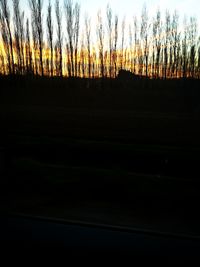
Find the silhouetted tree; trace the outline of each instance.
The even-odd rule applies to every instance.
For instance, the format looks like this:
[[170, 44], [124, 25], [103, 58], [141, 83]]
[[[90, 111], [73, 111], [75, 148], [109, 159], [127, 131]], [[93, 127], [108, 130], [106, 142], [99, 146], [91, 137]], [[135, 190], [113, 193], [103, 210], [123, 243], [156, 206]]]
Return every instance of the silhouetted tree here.
[[172, 51], [173, 51], [171, 55], [172, 62], [171, 67], [172, 65], [171, 73], [172, 71], [171, 76], [174, 77], [176, 72], [177, 66], [177, 49], [179, 36], [178, 29], [178, 23], [179, 17], [176, 11], [175, 11], [173, 15], [172, 23], [171, 34], [171, 41]]
[[53, 62], [53, 29], [52, 12], [52, 6], [50, 1], [49, 1], [47, 13], [47, 37], [48, 45], [50, 48], [50, 67], [51, 65], [50, 70], [51, 76], [53, 76], [54, 69]]
[[72, 60], [70, 52], [70, 50], [71, 52], [69, 44], [67, 43], [66, 47], [67, 57], [67, 67], [68, 77], [72, 77], [72, 67], [71, 58]]
[[85, 17], [85, 31], [86, 39], [87, 53], [87, 57], [88, 59], [87, 58], [88, 68], [88, 76], [90, 79], [91, 75], [91, 21], [87, 14]]
[[187, 76], [188, 60], [188, 32], [187, 18], [185, 16], [184, 18], [184, 25], [182, 45], [182, 77], [186, 78]]
[[96, 29], [97, 35], [98, 46], [99, 52], [100, 68], [100, 76], [103, 77], [104, 77], [104, 32], [102, 18], [101, 12], [99, 9], [97, 16], [97, 31]]
[[86, 75], [85, 76], [86, 72], [86, 68], [85, 65], [86, 67], [85, 61], [86, 61], [85, 57], [84, 46], [84, 34], [82, 34], [81, 43], [80, 59], [80, 75], [81, 77], [85, 77]]
[[137, 18], [135, 15], [134, 20], [134, 73], [136, 73], [137, 55], [138, 41], [138, 25]]
[[165, 31], [164, 48], [164, 75], [165, 79], [167, 78], [168, 74], [167, 75], [168, 65], [168, 60], [170, 59], [168, 59], [170, 39], [171, 31], [171, 22], [170, 22], [171, 20], [170, 15], [168, 11], [166, 11], [165, 20]]
[[125, 21], [125, 16], [122, 21], [121, 30], [121, 54], [120, 59], [121, 57], [120, 62], [121, 60], [120, 65], [122, 70], [124, 67], [124, 63], [123, 65], [124, 61], [123, 59], [124, 55], [124, 50], [125, 34], [125, 24], [126, 26]]
[[99, 77], [99, 69], [97, 61], [98, 56], [97, 58], [96, 50], [95, 50], [93, 46], [92, 55], [92, 78], [95, 78], [97, 76], [97, 72]]
[[36, 24], [34, 23], [33, 22], [34, 18], [32, 16], [32, 24], [31, 22], [32, 28], [32, 36], [33, 44], [34, 60], [34, 69], [33, 67], [34, 74], [38, 75], [38, 52], [39, 48], [37, 34]]
[[79, 40], [80, 20], [80, 5], [77, 3], [74, 4], [72, 0], [65, 0], [65, 4], [67, 27], [67, 32], [68, 42], [67, 46], [70, 54], [70, 66], [71, 64], [70, 70], [71, 68], [70, 72], [72, 76], [77, 76], [78, 64], [78, 46]]
[[43, 63], [44, 69], [44, 75], [47, 75], [49, 77], [51, 75], [50, 70], [50, 58], [49, 60], [50, 56], [49, 46], [48, 48], [48, 46], [44, 46], [43, 49], [44, 49], [43, 54], [44, 52], [44, 65]]
[[38, 46], [39, 54], [40, 68], [40, 72], [42, 76], [44, 75], [43, 60], [43, 36], [42, 17], [42, 0], [29, 0], [30, 9], [31, 9], [33, 30], [34, 31], [33, 35], [34, 35], [35, 42], [37, 42]]
[[32, 73], [32, 50], [30, 40], [30, 34], [29, 23], [29, 19], [27, 19], [26, 24], [26, 72], [28, 73]]
[[73, 42], [74, 30], [73, 28], [74, 24], [74, 19], [73, 4], [72, 0], [66, 0], [65, 3], [66, 16], [67, 28], [67, 36], [68, 38], [67, 51], [70, 56], [70, 62], [67, 63], [71, 66], [67, 68], [69, 69], [68, 70], [69, 76], [74, 76], [74, 56], [73, 58], [74, 52]]
[[60, 52], [59, 47], [57, 42], [56, 42], [54, 50], [55, 52], [55, 70], [56, 76], [59, 76], [60, 74]]
[[6, 70], [4, 56], [2, 51], [0, 48], [0, 74], [6, 75], [4, 74], [6, 74]]
[[14, 23], [14, 27], [15, 45], [17, 57], [17, 61], [18, 69], [17, 68], [18, 73], [23, 74], [25, 68], [24, 57], [24, 46], [25, 42], [24, 25], [24, 12], [21, 12], [20, 9], [19, 4], [19, 0], [13, 0], [13, 8], [14, 20], [13, 18]]
[[189, 33], [189, 39], [190, 55], [190, 75], [193, 79], [195, 76], [195, 70], [196, 54], [196, 44], [197, 28], [197, 23], [196, 18], [192, 17], [190, 19], [189, 30], [188, 35]]
[[[6, 58], [7, 59], [8, 69], [8, 73], [11, 74], [12, 74], [12, 68], [11, 64], [12, 66], [10, 51], [8, 36], [7, 32], [6, 27], [5, 21], [1, 13], [1, 10], [0, 12], [0, 27], [2, 39], [3, 44]], [[2, 55], [4, 58], [3, 52]]]
[[175, 76], [176, 78], [180, 78], [181, 77], [180, 73], [181, 69], [180, 65], [181, 61], [181, 55], [180, 57], [181, 47], [181, 34], [179, 31], [177, 39], [177, 46], [176, 61], [176, 71]]
[[[171, 15], [167, 10], [165, 17], [164, 23], [162, 22], [160, 10], [157, 11], [152, 21], [149, 19], [146, 5], [143, 6], [141, 17], [141, 24], [138, 23], [137, 17], [134, 17], [133, 23], [129, 24], [129, 29], [126, 29], [125, 17], [123, 18], [119, 30], [119, 20], [117, 15], [113, 16], [112, 9], [107, 5], [105, 23], [100, 11], [97, 15], [97, 24], [93, 26], [89, 17], [87, 15], [82, 29], [83, 33], [80, 39], [80, 5], [72, 0], [64, 0], [64, 7], [66, 18], [66, 43], [65, 50], [63, 47], [64, 33], [62, 25], [62, 12], [61, 5], [59, 0], [55, 0], [55, 18], [56, 26], [54, 26], [52, 13], [53, 9], [50, 1], [47, 7], [46, 28], [46, 38], [42, 39], [44, 31], [43, 24], [42, 6], [43, 0], [29, 0], [29, 4], [31, 13], [31, 24], [29, 29], [30, 19], [25, 18], [25, 13], [21, 11], [20, 4], [20, 0], [12, 0], [13, 6], [13, 24], [11, 21], [11, 15], [9, 7], [8, 0], [0, 0], [0, 33], [1, 35], [0, 72], [6, 74], [12, 74], [17, 73], [21, 74], [30, 73], [43, 75], [47, 74], [53, 76], [54, 74], [62, 76], [66, 70], [68, 77], [116, 77], [119, 69], [126, 69], [141, 75], [151, 76], [157, 78], [174, 78], [185, 77], [200, 78], [200, 40], [197, 35], [197, 20], [193, 16], [189, 21], [184, 20], [183, 27], [179, 27], [179, 17], [176, 11]], [[95, 44], [92, 39], [92, 27], [96, 28], [96, 33], [97, 39]], [[64, 57], [63, 49], [66, 51], [66, 57]], [[54, 32], [54, 27], [56, 27], [56, 35]], [[54, 44], [54, 35], [56, 39]]]
[[0, 0], [0, 16], [1, 28], [1, 32], [5, 50], [6, 51], [8, 63], [9, 71], [10, 74], [14, 74], [14, 57], [13, 46], [13, 42], [11, 30], [10, 13], [7, 0]]
[[112, 60], [113, 44], [113, 39], [112, 37], [113, 31], [112, 14], [112, 10], [110, 6], [108, 4], [107, 6], [107, 26], [108, 34], [109, 50], [109, 76], [111, 79], [112, 75]]
[[153, 30], [152, 35], [153, 39], [152, 42], [152, 75], [155, 79], [155, 70], [156, 66], [155, 66], [156, 64], [155, 63], [156, 59], [155, 61], [156, 57], [156, 41], [157, 29], [157, 25], [155, 17], [153, 20], [153, 25], [152, 30]]
[[157, 11], [156, 20], [154, 26], [154, 35], [156, 47], [156, 77], [158, 78], [160, 75], [160, 67], [161, 63], [160, 65], [161, 48], [162, 43], [161, 42], [162, 27], [161, 24], [161, 15], [160, 10]]
[[62, 64], [63, 66], [62, 48], [63, 37], [62, 36], [62, 14], [60, 9], [59, 0], [56, 0], [56, 4], [55, 8], [56, 12], [57, 30], [57, 45], [59, 52], [59, 76], [63, 76], [63, 69]]
[[197, 66], [197, 78], [200, 79], [200, 38], [199, 36], [198, 45], [198, 53]]
[[148, 75], [148, 66], [149, 52], [148, 35], [148, 31], [149, 27], [148, 22], [148, 15], [146, 5], [144, 5], [142, 11], [141, 19], [142, 17], [141, 24], [141, 39], [143, 46], [143, 51], [145, 62], [145, 70], [146, 78]]
[[22, 67], [24, 72], [25, 70], [25, 21], [24, 17], [25, 19], [24, 11], [22, 12], [20, 12], [20, 16], [21, 14], [19, 22], [20, 28], [20, 43], [21, 47], [22, 61]]
[[129, 25], [129, 60], [130, 68], [131, 72], [134, 72], [133, 65], [134, 67], [133, 62], [133, 34], [131, 25]]
[[77, 2], [75, 5], [74, 13], [75, 17], [74, 34], [74, 39], [75, 61], [75, 75], [77, 78], [78, 64], [77, 66], [78, 60], [78, 50], [79, 38], [80, 22], [80, 6]]
[[114, 67], [114, 75], [116, 78], [117, 74], [117, 51], [118, 35], [118, 17], [119, 16], [115, 15], [115, 19], [114, 34], [114, 51], [113, 55]]

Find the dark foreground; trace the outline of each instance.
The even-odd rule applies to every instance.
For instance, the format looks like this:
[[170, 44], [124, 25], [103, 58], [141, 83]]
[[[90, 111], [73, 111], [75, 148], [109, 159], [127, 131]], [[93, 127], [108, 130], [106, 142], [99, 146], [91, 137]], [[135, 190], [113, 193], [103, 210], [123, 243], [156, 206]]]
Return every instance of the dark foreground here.
[[108, 259], [112, 259], [112, 263], [119, 259], [123, 259], [123, 263], [130, 260], [134, 261], [135, 264], [148, 263], [157, 263], [170, 265], [186, 263], [190, 264], [199, 262], [199, 253], [200, 239], [182, 235], [170, 235], [161, 233], [154, 231], [148, 231], [141, 229], [133, 229], [110, 227], [99, 225], [92, 225], [81, 223], [62, 221], [50, 219], [14, 216], [6, 217], [0, 216], [0, 234], [1, 252], [4, 257], [8, 253], [7, 264], [14, 255], [16, 263], [20, 258], [20, 263], [28, 256], [28, 262], [33, 258], [41, 263], [40, 255], [44, 258], [46, 263], [52, 260], [53, 256], [57, 257], [57, 265], [61, 255], [66, 259], [68, 263], [74, 263], [81, 260], [81, 263], [87, 259], [87, 263], [90, 261], [99, 263], [103, 260], [108, 262]]
[[0, 104], [1, 142], [0, 150], [1, 176], [1, 209], [3, 214], [20, 213], [75, 220], [79, 220], [87, 222], [156, 230], [169, 233], [189, 234], [195, 237], [200, 234], [199, 224], [200, 180], [200, 140], [199, 113], [198, 104], [200, 100], [197, 81], [192, 81], [186, 85], [182, 81], [178, 84], [171, 82], [163, 85], [161, 81], [157, 84], [142, 81], [141, 91], [138, 82], [125, 84], [120, 81], [102, 85], [97, 81], [91, 85], [84, 81], [52, 81], [51, 86], [47, 87], [46, 81], [34, 81], [28, 84], [26, 80], [8, 81], [3, 80], [2, 85]]

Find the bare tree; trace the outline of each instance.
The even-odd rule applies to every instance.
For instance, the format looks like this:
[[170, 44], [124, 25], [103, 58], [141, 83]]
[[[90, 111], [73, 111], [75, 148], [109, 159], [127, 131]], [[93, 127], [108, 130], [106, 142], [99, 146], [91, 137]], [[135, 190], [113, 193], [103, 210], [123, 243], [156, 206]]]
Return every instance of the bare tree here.
[[156, 49], [156, 76], [157, 78], [160, 77], [160, 66], [161, 48], [162, 43], [161, 42], [162, 27], [161, 22], [161, 14], [160, 10], [157, 11], [156, 20], [154, 24], [154, 32], [155, 30], [154, 34]]
[[30, 34], [29, 23], [29, 19], [27, 19], [26, 24], [26, 72], [28, 73], [32, 73], [32, 50], [30, 40]]
[[60, 50], [57, 42], [56, 42], [54, 50], [55, 52], [55, 66], [56, 76], [60, 76]]
[[112, 58], [113, 44], [113, 40], [112, 35], [113, 31], [112, 14], [112, 10], [110, 6], [108, 4], [107, 6], [107, 26], [108, 34], [109, 50], [109, 75], [111, 79], [112, 75]]
[[134, 20], [134, 73], [136, 73], [137, 55], [138, 39], [138, 25], [137, 18], [135, 15]]
[[153, 38], [152, 43], [153, 44], [152, 51], [152, 75], [155, 79], [155, 63], [156, 59], [155, 61], [156, 57], [156, 42], [157, 26], [156, 20], [154, 17], [153, 21], [153, 25], [152, 30], [153, 30], [152, 35]]
[[97, 28], [96, 33], [97, 31], [97, 36], [99, 52], [100, 68], [100, 75], [103, 79], [104, 75], [104, 31], [102, 17], [100, 9], [97, 14]]
[[44, 75], [43, 60], [43, 37], [42, 18], [42, 5], [43, 1], [41, 0], [29, 0], [29, 4], [31, 9], [32, 19], [32, 24], [34, 33], [33, 33], [35, 41], [37, 42], [39, 51], [40, 70], [40, 72], [42, 76]]
[[134, 64], [133, 66], [133, 34], [131, 25], [129, 23], [129, 54], [130, 68], [131, 72], [135, 71], [133, 69]]
[[56, 0], [55, 11], [56, 9], [56, 13], [57, 29], [57, 46], [59, 50], [59, 76], [63, 76], [63, 69], [62, 64], [63, 66], [62, 48], [63, 37], [62, 34], [62, 14], [60, 9], [59, 0]]
[[70, 72], [72, 76], [77, 76], [77, 72], [78, 68], [77, 69], [78, 57], [78, 46], [79, 40], [80, 20], [80, 5], [77, 3], [74, 4], [72, 0], [65, 0], [65, 4], [66, 16], [67, 26], [68, 48], [70, 55], [70, 60], [71, 70]]
[[13, 0], [13, 4], [14, 22], [14, 29], [15, 43], [14, 48], [15, 46], [17, 57], [17, 66], [18, 64], [17, 72], [20, 73], [21, 73], [22, 64], [21, 53], [20, 39], [19, 32], [19, 21], [20, 17], [19, 10], [19, 0]]
[[176, 78], [180, 78], [180, 74], [181, 68], [180, 63], [181, 65], [181, 54], [180, 56], [181, 50], [181, 34], [179, 31], [177, 39], [177, 46], [176, 61], [176, 69], [175, 76]]
[[[31, 22], [28, 18], [24, 24], [25, 16], [20, 7], [20, 0], [10, 0], [13, 4], [13, 24], [11, 21], [11, 13], [9, 7], [8, 0], [0, 0], [0, 33], [1, 37], [0, 68], [0, 73], [11, 74], [18, 73], [20, 74], [31, 73], [43, 75], [48, 74], [54, 76], [54, 67], [56, 75], [63, 76], [64, 68], [66, 65], [68, 75], [74, 77], [80, 76], [87, 77], [116, 77], [119, 69], [128, 68], [133, 72], [152, 77], [174, 78], [185, 77], [200, 78], [200, 42], [197, 35], [197, 22], [196, 18], [192, 17], [188, 21], [184, 20], [183, 31], [179, 25], [179, 17], [176, 11], [171, 15], [167, 10], [165, 17], [165, 23], [162, 22], [160, 10], [157, 11], [152, 21], [151, 34], [150, 31], [150, 22], [146, 6], [143, 7], [141, 17], [141, 24], [139, 25], [136, 17], [134, 17], [133, 26], [131, 23], [127, 31], [124, 17], [119, 26], [118, 16], [114, 16], [110, 5], [107, 5], [105, 23], [100, 10], [97, 15], [97, 22], [96, 26], [97, 46], [92, 47], [92, 26], [90, 18], [86, 15], [84, 23], [83, 35], [80, 39], [80, 5], [72, 0], [65, 0], [66, 30], [66, 62], [64, 61], [63, 44], [62, 11], [59, 0], [55, 0], [55, 17], [56, 27], [53, 22], [53, 9], [50, 0], [47, 9], [46, 25], [47, 33], [47, 46], [43, 38], [43, 13], [42, 8], [43, 0], [29, 0], [29, 4], [31, 11]], [[54, 45], [54, 27], [56, 30], [56, 41]], [[104, 30], [106, 30], [106, 39], [105, 34]]]
[[69, 56], [70, 54], [70, 60], [67, 64], [71, 66], [68, 66], [68, 72], [70, 76], [74, 76], [74, 55], [73, 38], [74, 32], [73, 34], [74, 29], [73, 25], [74, 25], [73, 3], [72, 0], [66, 0], [65, 3], [66, 16], [67, 26], [67, 35], [68, 39], [67, 50]]
[[25, 24], [24, 20], [25, 14], [24, 16], [24, 11], [22, 12], [20, 12], [19, 29], [20, 27], [20, 44], [21, 48], [22, 62], [22, 68], [24, 72], [25, 69], [25, 27], [24, 23]]
[[96, 51], [93, 47], [92, 54], [92, 78], [95, 78], [97, 74], [98, 70], [97, 61], [97, 56]]
[[198, 53], [197, 66], [197, 78], [200, 79], [200, 38], [199, 36], [198, 43]]
[[190, 75], [193, 79], [195, 76], [195, 69], [196, 53], [196, 44], [197, 28], [197, 22], [195, 17], [191, 17], [190, 19], [189, 30], [189, 38], [190, 54]]
[[85, 20], [85, 24], [86, 38], [87, 52], [88, 60], [87, 58], [88, 68], [88, 76], [90, 79], [91, 75], [91, 21], [87, 14], [86, 13]]
[[124, 67], [124, 61], [123, 59], [124, 55], [124, 51], [125, 35], [125, 25], [126, 27], [125, 20], [125, 16], [122, 21], [121, 30], [121, 58], [120, 62], [121, 60], [120, 65], [122, 70]]
[[24, 45], [25, 41], [24, 30], [24, 12], [21, 12], [20, 9], [19, 4], [19, 0], [13, 0], [13, 4], [14, 24], [14, 29], [15, 43], [16, 53], [17, 55], [18, 73], [23, 74], [25, 62], [24, 64]]
[[171, 76], [175, 77], [174, 76], [176, 75], [177, 63], [177, 48], [179, 36], [178, 29], [178, 23], [179, 17], [177, 11], [175, 11], [173, 15], [172, 23], [171, 34], [171, 41], [172, 51], [173, 51], [171, 56], [173, 57], [173, 61], [170, 63], [172, 63]]
[[187, 48], [188, 44], [188, 30], [187, 17], [184, 17], [184, 25], [182, 45], [182, 74], [183, 78], [186, 78], [187, 77], [188, 61], [188, 46]]
[[164, 49], [164, 76], [166, 80], [167, 76], [168, 62], [169, 59], [168, 59], [170, 39], [171, 31], [171, 22], [170, 22], [171, 20], [170, 15], [168, 11], [166, 11], [165, 22], [165, 32]]
[[52, 6], [50, 0], [49, 1], [47, 12], [47, 38], [48, 44], [50, 48], [50, 67], [51, 65], [50, 70], [51, 76], [53, 76], [53, 72], [54, 68], [53, 63], [53, 29], [52, 12]]
[[118, 17], [119, 16], [115, 15], [115, 19], [114, 34], [114, 54], [113, 52], [114, 56], [113, 54], [114, 68], [114, 75], [116, 78], [117, 74], [117, 50], [118, 34]]
[[72, 67], [71, 61], [70, 48], [69, 44], [66, 45], [67, 57], [67, 67], [68, 77], [72, 77], [72, 71], [71, 67]]
[[3, 53], [1, 49], [0, 50], [0, 75], [5, 75], [6, 73], [5, 62]]
[[6, 26], [5, 21], [1, 13], [1, 9], [0, 12], [0, 27], [2, 39], [2, 41], [4, 48], [6, 59], [7, 59], [8, 71], [9, 74], [12, 74], [12, 65], [10, 53], [8, 36]]
[[146, 78], [148, 75], [148, 65], [149, 55], [149, 51], [148, 34], [149, 27], [148, 22], [148, 15], [146, 5], [144, 5], [142, 11], [141, 31], [140, 36], [141, 34], [141, 39], [143, 46], [143, 52], [145, 63], [145, 70]]
[[85, 71], [86, 67], [85, 69], [85, 62], [86, 58], [85, 60], [84, 45], [84, 34], [82, 34], [81, 40], [81, 44], [80, 59], [80, 71], [81, 69], [80, 74], [80, 76], [85, 77], [85, 73], [86, 75]]
[[75, 58], [75, 75], [77, 78], [78, 64], [77, 66], [78, 60], [78, 50], [79, 38], [80, 22], [80, 6], [77, 2], [75, 5], [74, 12], [75, 17], [74, 34], [74, 42]]
[[13, 46], [13, 42], [11, 30], [10, 13], [7, 0], [0, 0], [0, 13], [1, 29], [2, 37], [7, 56], [9, 68], [9, 73], [12, 74], [14, 73], [14, 57]]
[[32, 24], [31, 22], [32, 28], [32, 35], [33, 45], [34, 61], [34, 69], [33, 67], [34, 74], [38, 75], [38, 52], [39, 48], [37, 35], [37, 31], [35, 23], [33, 23], [33, 17], [32, 19]]

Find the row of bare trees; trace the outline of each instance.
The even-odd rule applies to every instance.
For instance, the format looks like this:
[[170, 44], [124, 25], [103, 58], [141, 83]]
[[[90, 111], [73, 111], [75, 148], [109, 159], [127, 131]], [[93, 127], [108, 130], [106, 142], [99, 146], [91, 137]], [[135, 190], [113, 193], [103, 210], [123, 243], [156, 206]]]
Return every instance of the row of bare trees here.
[[104, 16], [100, 10], [97, 14], [96, 24], [93, 26], [91, 19], [87, 14], [82, 21], [80, 15], [80, 5], [72, 0], [63, 0], [63, 2], [56, 0], [49, 1], [46, 12], [43, 7], [43, 0], [28, 0], [31, 18], [26, 17], [20, 6], [20, 0], [12, 0], [12, 7], [8, 5], [8, 0], [0, 0], [0, 74], [18, 74], [22, 75], [29, 74], [53, 76], [86, 77], [116, 77], [119, 69], [126, 69], [136, 74], [156, 78], [174, 78], [185, 77], [200, 78], [200, 39], [198, 36], [198, 27], [196, 18], [192, 17], [189, 20], [185, 17], [183, 24], [179, 24], [179, 14], [175, 11], [172, 15], [166, 10], [164, 19], [159, 9], [153, 18], [149, 18], [148, 11], [145, 5], [142, 10], [141, 17], [134, 17], [131, 23], [127, 24], [125, 16], [120, 23], [118, 15], [113, 14], [111, 7], [108, 5]]

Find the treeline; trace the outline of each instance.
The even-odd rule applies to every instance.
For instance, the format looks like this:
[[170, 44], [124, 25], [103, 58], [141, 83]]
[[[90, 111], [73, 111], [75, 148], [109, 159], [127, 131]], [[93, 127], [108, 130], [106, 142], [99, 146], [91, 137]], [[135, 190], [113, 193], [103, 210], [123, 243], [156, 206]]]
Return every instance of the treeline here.
[[46, 12], [44, 10], [42, 0], [29, 0], [30, 18], [25, 16], [25, 12], [21, 9], [20, 0], [12, 0], [12, 7], [8, 5], [8, 0], [0, 0], [0, 31], [1, 35], [0, 48], [0, 73], [4, 75], [10, 74], [27, 75], [82, 77], [116, 77], [120, 69], [126, 69], [138, 75], [143, 76], [157, 78], [200, 78], [200, 37], [198, 37], [198, 27], [196, 17], [186, 18], [182, 24], [176, 11], [171, 15], [167, 10], [163, 17], [159, 8], [154, 17], [150, 18], [146, 7], [144, 4], [140, 18], [135, 16], [132, 22], [128, 26], [125, 17], [121, 22], [118, 16], [114, 14], [109, 4], [106, 9], [106, 16], [103, 16], [101, 11], [97, 11], [97, 22], [94, 26], [88, 14], [82, 20], [80, 5], [72, 0], [64, 0], [62, 3], [58, 0], [53, 1], [49, 0]]

